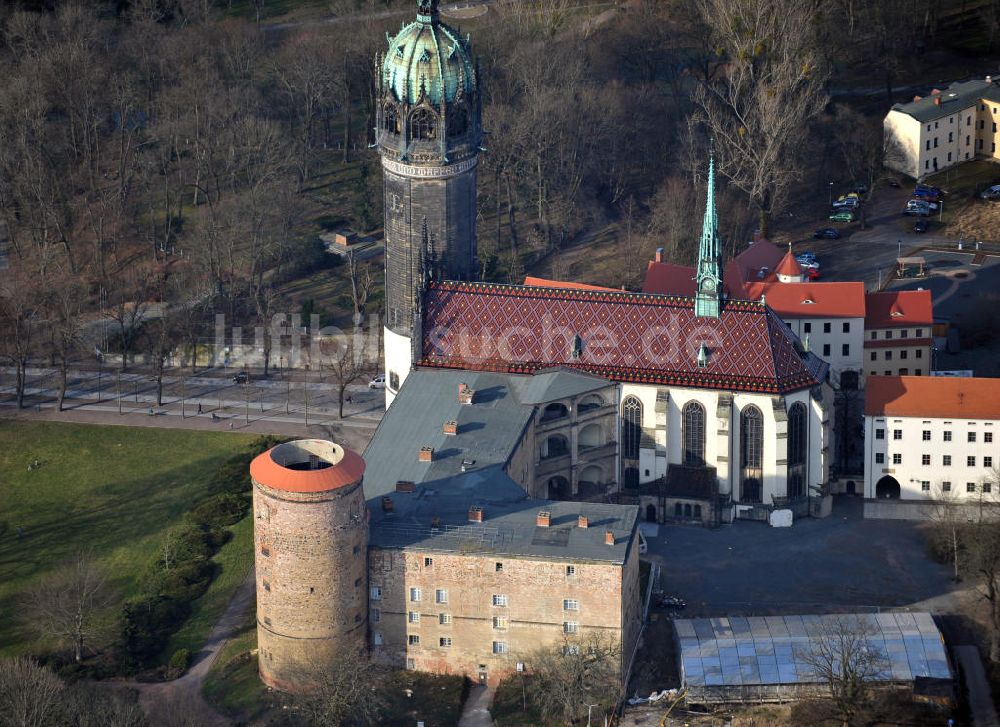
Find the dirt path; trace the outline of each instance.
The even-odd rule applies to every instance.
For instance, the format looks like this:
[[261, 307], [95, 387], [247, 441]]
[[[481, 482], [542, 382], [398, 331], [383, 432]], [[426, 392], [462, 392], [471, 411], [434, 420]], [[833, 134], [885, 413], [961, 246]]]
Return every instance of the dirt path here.
[[[173, 681], [153, 684], [131, 684], [139, 693], [139, 700], [153, 726], [171, 724], [195, 724], [206, 727], [224, 727], [230, 722], [213, 710], [202, 697], [201, 690], [205, 679], [222, 646], [240, 627], [254, 596], [255, 581], [253, 569], [244, 582], [240, 584], [225, 612], [213, 628], [204, 646], [194, 657], [195, 663], [183, 676]], [[175, 719], [183, 714], [187, 721]]]

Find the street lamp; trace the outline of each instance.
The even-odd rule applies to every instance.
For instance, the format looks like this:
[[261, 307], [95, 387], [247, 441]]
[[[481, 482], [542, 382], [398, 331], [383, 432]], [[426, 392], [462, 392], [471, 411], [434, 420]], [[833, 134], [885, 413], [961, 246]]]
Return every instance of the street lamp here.
[[832, 206], [832, 198], [834, 182], [830, 181], [828, 184], [829, 196], [829, 206]]

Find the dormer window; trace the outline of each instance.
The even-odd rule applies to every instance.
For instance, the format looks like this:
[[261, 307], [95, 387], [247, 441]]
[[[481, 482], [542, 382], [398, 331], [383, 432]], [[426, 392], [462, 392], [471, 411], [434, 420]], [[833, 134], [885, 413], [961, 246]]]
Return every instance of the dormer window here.
[[405, 48], [402, 44], [396, 47], [396, 57], [401, 59], [405, 57]]
[[431, 58], [429, 50], [425, 48], [422, 52], [419, 58], [419, 62], [425, 63], [429, 63]]
[[410, 116], [410, 135], [413, 140], [434, 140], [436, 137], [436, 125], [437, 120], [434, 114], [428, 109], [419, 109]]
[[709, 361], [709, 353], [707, 348], [703, 342], [700, 346], [699, 351], [697, 357], [697, 364], [699, 368], [703, 368], [707, 366]]

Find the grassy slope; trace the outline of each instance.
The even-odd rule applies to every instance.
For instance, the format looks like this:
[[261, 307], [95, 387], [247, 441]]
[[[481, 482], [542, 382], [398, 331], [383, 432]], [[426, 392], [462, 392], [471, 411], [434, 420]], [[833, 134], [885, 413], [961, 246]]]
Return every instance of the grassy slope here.
[[[0, 614], [17, 613], [16, 596], [33, 580], [81, 550], [92, 550], [114, 584], [126, 597], [136, 591], [140, 578], [153, 558], [162, 534], [178, 523], [185, 512], [207, 492], [207, 482], [219, 464], [248, 443], [252, 437], [221, 433], [0, 420]], [[0, 620], [0, 657], [41, 647], [20, 631], [16, 619], [4, 618]], [[41, 465], [30, 471], [27, 465], [37, 459]], [[18, 539], [17, 528], [24, 528], [24, 536]]]

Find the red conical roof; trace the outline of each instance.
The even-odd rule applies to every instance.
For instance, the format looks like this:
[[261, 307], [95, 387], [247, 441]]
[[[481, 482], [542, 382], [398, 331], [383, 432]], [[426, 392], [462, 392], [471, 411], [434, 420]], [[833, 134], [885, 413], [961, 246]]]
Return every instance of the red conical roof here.
[[802, 268], [795, 258], [790, 250], [781, 259], [775, 269], [775, 273], [779, 275], [790, 276], [802, 276], [803, 272]]

